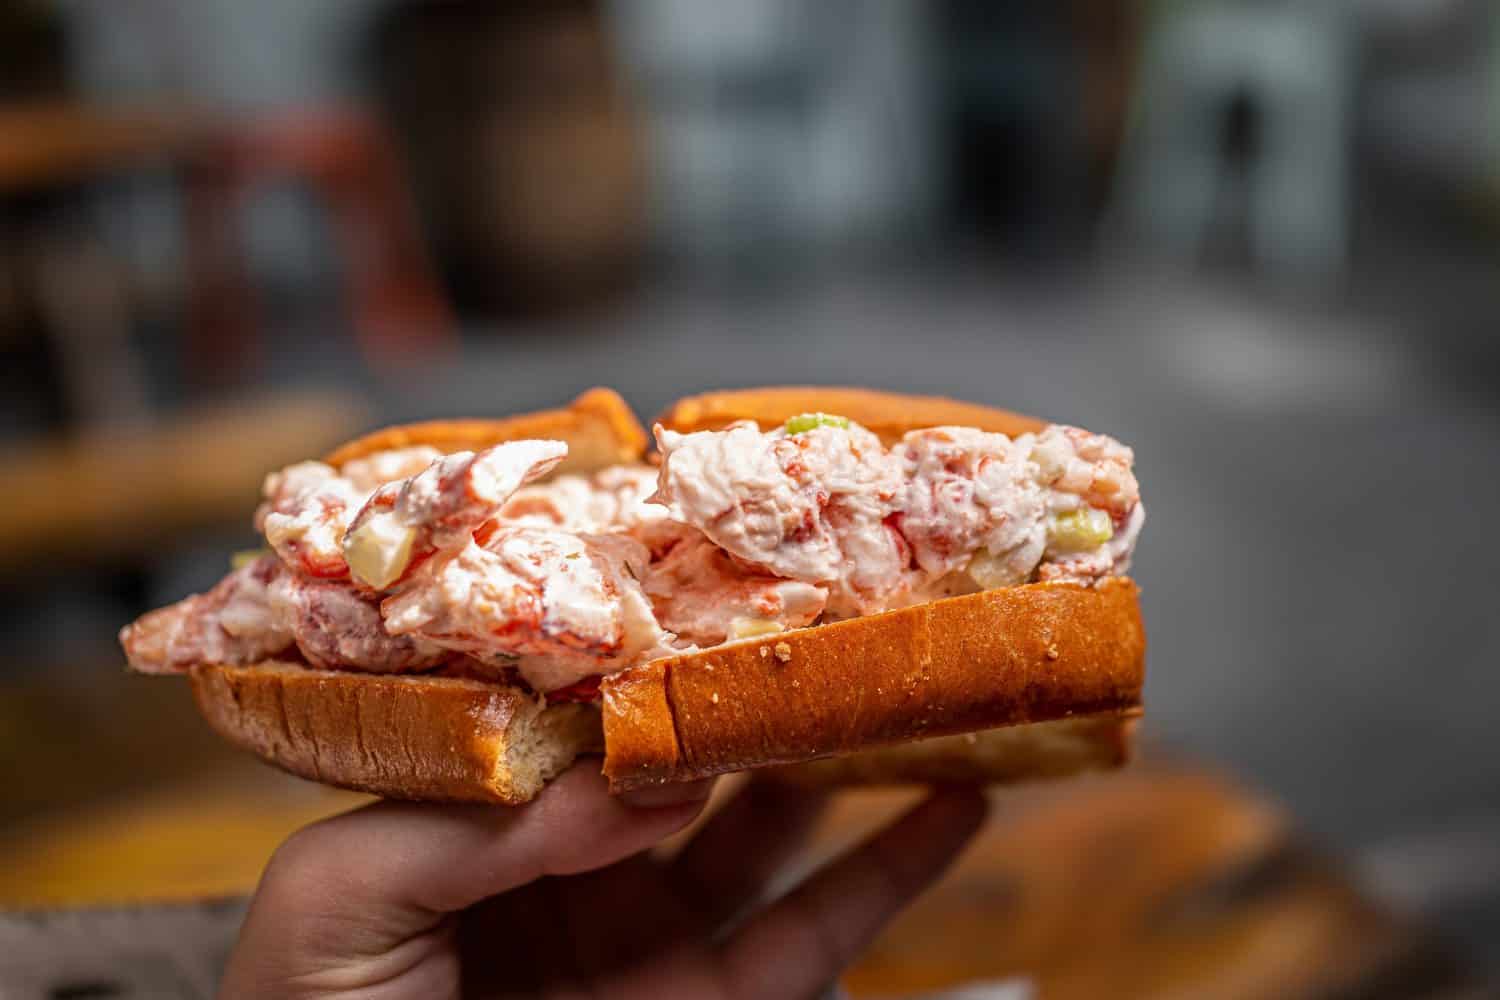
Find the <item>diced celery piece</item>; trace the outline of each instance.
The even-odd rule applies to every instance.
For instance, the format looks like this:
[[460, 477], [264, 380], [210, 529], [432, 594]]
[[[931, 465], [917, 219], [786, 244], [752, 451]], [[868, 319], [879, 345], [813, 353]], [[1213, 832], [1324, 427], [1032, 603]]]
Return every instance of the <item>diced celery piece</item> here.
[[1014, 585], [1022, 581], [1003, 558], [996, 556], [985, 550], [980, 550], [972, 558], [966, 569], [968, 575], [980, 589], [985, 590]]
[[384, 589], [401, 578], [411, 560], [416, 533], [415, 529], [390, 517], [372, 517], [346, 536], [343, 548], [351, 575], [356, 581], [376, 589]]
[[730, 630], [730, 637], [734, 639], [740, 639], [780, 633], [786, 629], [782, 624], [768, 619], [738, 617], [732, 620]]
[[1071, 553], [1091, 550], [1107, 542], [1113, 535], [1113, 524], [1107, 512], [1091, 507], [1055, 514], [1048, 523], [1048, 551]]
[[847, 417], [819, 412], [796, 415], [788, 419], [785, 425], [785, 429], [788, 434], [794, 435], [806, 432], [818, 427], [835, 427], [845, 429], [849, 428], [851, 422]]

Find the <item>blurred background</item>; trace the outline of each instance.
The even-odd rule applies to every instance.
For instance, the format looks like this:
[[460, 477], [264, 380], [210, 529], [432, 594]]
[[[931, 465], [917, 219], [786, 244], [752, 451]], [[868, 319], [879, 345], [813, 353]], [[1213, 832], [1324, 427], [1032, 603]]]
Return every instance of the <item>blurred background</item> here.
[[[340, 800], [234, 757], [199, 725], [182, 685], [124, 678], [114, 632], [138, 613], [212, 584], [254, 539], [249, 520], [262, 474], [383, 422], [555, 406], [595, 383], [616, 387], [646, 418], [683, 393], [775, 382], [858, 384], [973, 399], [1090, 427], [1134, 445], [1150, 519], [1136, 564], [1152, 641], [1144, 770], [1038, 809], [1111, 809], [1226, 850], [1269, 814], [1358, 920], [1338, 969], [1376, 969], [1361, 996], [1411, 996], [1500, 968], [1500, 670], [1494, 514], [1500, 471], [1500, 11], [1488, 0], [825, 0], [567, 0], [553, 3], [234, 0], [0, 0], [0, 639], [0, 838], [13, 862], [0, 905], [70, 905], [244, 890], [277, 835]], [[1219, 992], [1145, 972], [1114, 995], [1301, 995], [1223, 969], [1267, 970], [1318, 936], [1273, 906], [1305, 870], [1261, 872], [1237, 854], [1229, 899], [1288, 919], [1213, 952]], [[1102, 819], [1078, 821], [1079, 870], [1174, 867]], [[1039, 975], [1046, 995], [1105, 995], [1045, 971], [1058, 952], [1015, 946], [987, 975]], [[1055, 911], [1120, 889], [1104, 874], [1042, 894]], [[891, 993], [892, 966], [851, 983]], [[1375, 925], [1404, 943], [1371, 952]]]

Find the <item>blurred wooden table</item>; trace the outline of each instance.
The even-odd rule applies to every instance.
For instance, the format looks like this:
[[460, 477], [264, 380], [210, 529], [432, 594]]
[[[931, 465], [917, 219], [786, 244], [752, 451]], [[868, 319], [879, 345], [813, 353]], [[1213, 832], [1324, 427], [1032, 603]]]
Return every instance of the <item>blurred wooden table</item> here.
[[[8, 203], [52, 206], [40, 214], [51, 225], [0, 231], [0, 252], [9, 243], [27, 245], [25, 286], [41, 287], [38, 309], [55, 340], [65, 383], [71, 408], [101, 423], [132, 408], [99, 406], [99, 396], [139, 397], [141, 378], [118, 371], [130, 367], [123, 316], [127, 278], [99, 241], [80, 233], [64, 244], [43, 234], [58, 227], [59, 206], [78, 199], [89, 182], [151, 164], [168, 167], [181, 183], [186, 311], [184, 377], [208, 386], [234, 384], [260, 360], [266, 338], [264, 310], [244, 256], [244, 204], [268, 184], [293, 182], [318, 198], [332, 228], [352, 328], [368, 361], [397, 374], [415, 357], [450, 354], [456, 345], [455, 322], [424, 243], [405, 174], [379, 120], [355, 107], [319, 107], [278, 114], [215, 115], [185, 107], [109, 107], [70, 101], [55, 101], [0, 108], [0, 224]], [[95, 309], [79, 309], [78, 287], [90, 287]], [[107, 343], [120, 358], [105, 366], [97, 356]]]
[[70, 437], [0, 449], [0, 467], [5, 470], [6, 502], [0, 505], [0, 571], [43, 560], [81, 562], [145, 552], [175, 532], [209, 524], [248, 523], [266, 472], [316, 454], [367, 427], [370, 413], [362, 403], [342, 393], [322, 392], [280, 395], [192, 411], [158, 423], [90, 432]]
[[118, 169], [121, 164], [176, 154], [190, 145], [203, 125], [200, 117], [178, 110], [92, 107], [64, 101], [0, 109], [0, 194], [32, 190], [39, 186], [75, 182], [101, 172]]
[[[1282, 813], [1209, 772], [1160, 760], [1112, 776], [996, 792], [994, 819], [954, 871], [887, 930], [845, 980], [854, 996], [910, 995], [971, 982], [1028, 977], [1043, 997], [1466, 997], [1463, 972], [1420, 929], [1368, 902], [1330, 860], [1305, 846]], [[37, 691], [0, 690], [0, 721], [29, 724], [0, 726], [0, 757], [20, 762], [16, 792], [27, 805], [0, 832], [0, 907], [78, 907], [233, 896], [249, 891], [274, 846], [294, 828], [365, 799], [291, 779], [227, 750], [196, 719], [182, 683], [96, 674], [94, 697], [40, 697]], [[910, 790], [852, 792], [840, 799], [814, 838], [809, 863], [856, 839], [911, 800]], [[233, 919], [214, 913], [215, 950], [226, 947]], [[71, 755], [55, 751], [59, 732], [75, 745]]]

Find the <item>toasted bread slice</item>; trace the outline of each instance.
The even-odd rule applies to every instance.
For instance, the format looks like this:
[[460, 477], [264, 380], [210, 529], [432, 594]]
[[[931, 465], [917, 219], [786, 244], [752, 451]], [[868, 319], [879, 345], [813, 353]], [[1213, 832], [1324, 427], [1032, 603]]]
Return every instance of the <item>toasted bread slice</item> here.
[[[1063, 585], [1033, 585], [981, 593], [654, 661], [606, 680], [602, 706], [555, 705], [503, 684], [440, 676], [392, 676], [316, 670], [290, 663], [194, 667], [190, 679], [201, 712], [224, 737], [288, 771], [322, 782], [398, 798], [524, 803], [579, 754], [606, 750], [605, 770], [615, 790], [748, 768], [793, 763], [780, 777], [805, 782], [942, 780], [1003, 781], [1062, 774], [1124, 762], [1143, 681], [1144, 640], [1134, 583], [1121, 578], [1092, 589]], [[376, 451], [421, 444], [447, 451], [477, 449], [517, 438], [559, 438], [571, 447], [561, 471], [583, 472], [644, 458], [646, 435], [620, 396], [594, 388], [565, 408], [495, 420], [441, 421], [387, 428], [344, 445], [324, 459], [335, 466]], [[845, 414], [892, 441], [914, 428], [955, 423], [1015, 435], [1043, 426], [1032, 418], [966, 403], [854, 389], [776, 388], [707, 394], [683, 400], [661, 418], [675, 430], [713, 429], [742, 418], [773, 426], [798, 413], [820, 410]]]
[[683, 398], [658, 417], [656, 422], [669, 429], [685, 433], [704, 430], [718, 430], [738, 420], [755, 420], [765, 431], [785, 422], [789, 417], [808, 412], [824, 412], [844, 416], [876, 433], [888, 445], [913, 429], [940, 426], [965, 426], [1013, 436], [1041, 430], [1047, 423], [1036, 418], [986, 406], [939, 397], [907, 395], [860, 388], [811, 386], [779, 386], [712, 392]]
[[936, 736], [1138, 707], [1144, 678], [1145, 637], [1134, 582], [1120, 577], [1091, 588], [1065, 584], [1038, 584], [993, 590], [661, 659], [616, 674], [604, 680], [605, 772], [615, 790], [816, 758]]
[[189, 673], [196, 704], [211, 726], [232, 743], [292, 773], [319, 782], [394, 798], [519, 804], [529, 800], [580, 754], [600, 750], [599, 710], [588, 704], [549, 705], [518, 688], [460, 678], [418, 675], [374, 675], [312, 669], [300, 664], [271, 661], [245, 666], [195, 666]]
[[647, 434], [625, 401], [612, 390], [600, 387], [587, 390], [566, 408], [521, 414], [505, 418], [482, 420], [442, 420], [389, 427], [367, 434], [332, 451], [323, 460], [335, 467], [376, 452], [424, 444], [445, 452], [482, 449], [512, 440], [537, 439], [561, 440], [569, 444], [569, 453], [553, 474], [590, 472], [607, 466], [641, 461], [647, 445]]

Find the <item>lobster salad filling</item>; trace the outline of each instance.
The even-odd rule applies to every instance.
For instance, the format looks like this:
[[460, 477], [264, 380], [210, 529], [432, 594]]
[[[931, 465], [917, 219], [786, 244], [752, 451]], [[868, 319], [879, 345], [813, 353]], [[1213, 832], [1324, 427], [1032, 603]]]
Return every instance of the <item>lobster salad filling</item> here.
[[562, 441], [526, 440], [446, 455], [424, 446], [382, 452], [335, 467], [302, 462], [268, 476], [254, 521], [266, 548], [237, 558], [236, 568], [210, 590], [148, 614], [123, 630], [120, 639], [135, 670], [178, 673], [200, 663], [241, 664], [288, 657], [317, 668], [382, 673], [446, 671], [523, 683], [554, 700], [591, 699], [601, 677], [664, 655], [998, 587], [1052, 581], [1086, 585], [1126, 572], [1144, 517], [1130, 449], [1111, 438], [1060, 424], [1014, 438], [959, 426], [914, 430], [888, 447], [874, 433], [840, 416], [805, 413], [768, 432], [751, 422], [686, 434], [655, 428], [660, 464], [616, 466], [589, 476], [548, 476], [568, 453]]

